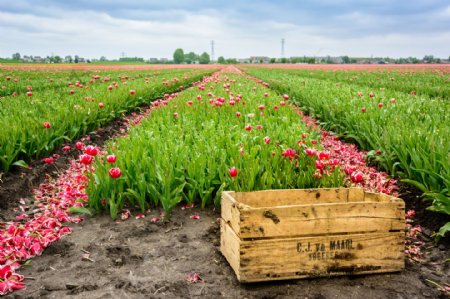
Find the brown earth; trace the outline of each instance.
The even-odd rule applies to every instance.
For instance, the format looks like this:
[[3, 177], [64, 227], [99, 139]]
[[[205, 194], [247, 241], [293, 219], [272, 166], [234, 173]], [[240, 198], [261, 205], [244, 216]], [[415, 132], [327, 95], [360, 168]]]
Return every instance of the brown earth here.
[[[174, 210], [170, 223], [151, 223], [151, 218], [159, 215], [159, 211], [154, 211], [145, 218], [114, 222], [107, 215], [88, 219], [80, 224], [72, 225], [73, 233], [67, 236], [47, 249], [42, 256], [33, 259], [30, 265], [21, 269], [21, 273], [33, 279], [26, 279], [27, 289], [11, 294], [6, 298], [264, 298], [445, 298], [444, 294], [426, 280], [444, 283], [449, 281], [450, 265], [443, 262], [448, 251], [433, 247], [423, 263], [407, 262], [405, 271], [399, 273], [333, 278], [326, 278], [291, 281], [240, 284], [219, 250], [220, 229], [217, 220], [219, 213], [210, 208], [203, 210], [196, 208], [183, 210], [179, 207]], [[201, 276], [201, 281], [194, 283], [187, 282], [187, 275], [192, 272]], [[195, 214], [201, 215], [199, 220], [189, 218]]]

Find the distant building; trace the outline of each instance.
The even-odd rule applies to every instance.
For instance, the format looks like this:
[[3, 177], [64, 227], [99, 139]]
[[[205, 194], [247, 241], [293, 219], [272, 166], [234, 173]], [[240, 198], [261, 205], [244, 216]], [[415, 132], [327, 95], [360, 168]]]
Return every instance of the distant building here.
[[160, 62], [165, 63], [169, 62], [170, 61], [166, 58], [162, 58], [161, 57]]
[[242, 64], [246, 64], [251, 63], [251, 62], [249, 58], [246, 58], [242, 59], [238, 59], [238, 62]]
[[40, 56], [34, 56], [32, 60], [32, 62], [38, 63], [42, 63], [46, 62], [46, 58], [44, 58]]
[[149, 61], [151, 63], [157, 63], [160, 61], [156, 58], [150, 58]]
[[262, 56], [251, 56], [250, 59], [250, 63], [255, 64], [266, 64], [270, 63], [270, 57]]
[[316, 57], [316, 62], [321, 63], [329, 63], [340, 64], [344, 62], [342, 58], [342, 57], [338, 56], [340, 57], [324, 56], [326, 57]]
[[85, 63], [86, 62], [85, 58], [80, 58], [82, 57], [78, 58], [78, 62], [81, 63]]
[[22, 57], [22, 61], [25, 62], [29, 62], [27, 63], [33, 62], [33, 58], [34, 57], [25, 55]]

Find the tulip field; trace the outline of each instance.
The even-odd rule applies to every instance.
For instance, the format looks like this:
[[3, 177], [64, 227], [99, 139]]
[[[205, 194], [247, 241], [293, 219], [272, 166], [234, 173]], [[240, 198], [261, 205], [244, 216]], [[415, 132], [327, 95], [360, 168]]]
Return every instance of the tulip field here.
[[[105, 150], [114, 157], [113, 163], [100, 156], [93, 165], [95, 171], [88, 186], [89, 206], [97, 210], [109, 210], [113, 219], [125, 205], [138, 205], [143, 213], [149, 206], [162, 205], [167, 214], [182, 200], [191, 205], [198, 202], [203, 206], [213, 203], [219, 204], [222, 190], [248, 191], [270, 189], [328, 187], [341, 186], [345, 178], [336, 167], [341, 162], [330, 158], [330, 153], [322, 150], [319, 133], [309, 129], [299, 119], [298, 113], [287, 104], [288, 100], [246, 78], [235, 73], [227, 74], [218, 74], [179, 94], [175, 97], [166, 99], [150, 116], [125, 137], [111, 142]], [[110, 169], [121, 169], [121, 176], [112, 175]]]
[[181, 69], [152, 71], [146, 70], [124, 71], [111, 69], [102, 71], [84, 70], [60, 70], [48, 69], [30, 71], [26, 70], [0, 70], [0, 77], [2, 78], [0, 94], [0, 127], [9, 129], [0, 131], [0, 171], [8, 172], [12, 164], [24, 165], [32, 158], [38, 158], [48, 154], [58, 146], [77, 137], [81, 136], [151, 99], [155, 99], [162, 96], [168, 92], [173, 92], [200, 79], [211, 70], [206, 70]]
[[[418, 69], [328, 70], [287, 67], [222, 66], [167, 68], [90, 68], [28, 68], [0, 67], [0, 173], [0, 179], [18, 171], [31, 170], [32, 166], [52, 164], [61, 157], [54, 154], [55, 150], [61, 150], [68, 161], [56, 178], [51, 178], [33, 189], [30, 199], [21, 198], [17, 208], [0, 227], [0, 296], [24, 288], [26, 277], [18, 273], [27, 261], [44, 253], [44, 249], [74, 231], [72, 227], [87, 215], [109, 214], [111, 226], [132, 218], [164, 226], [179, 209], [219, 207], [222, 190], [247, 191], [278, 189], [342, 187], [361, 187], [367, 190], [399, 196], [398, 179], [418, 188], [430, 202], [432, 211], [450, 215], [450, 69]], [[111, 138], [101, 145], [91, 142], [90, 134], [117, 119], [122, 119], [126, 126], [119, 137]], [[417, 243], [409, 242], [405, 251], [407, 257], [416, 258], [421, 254]], [[408, 234], [416, 236], [421, 229], [408, 222]], [[83, 262], [95, 263], [88, 250], [83, 249]], [[450, 230], [450, 221], [435, 235], [442, 237]], [[183, 221], [180, 226], [163, 231], [163, 236], [182, 229]], [[202, 279], [190, 273], [189, 284]], [[189, 216], [192, 221], [200, 220], [199, 213]], [[161, 211], [158, 217], [149, 216], [160, 207]], [[101, 241], [104, 245], [113, 238], [112, 232], [110, 237]], [[120, 258], [114, 258], [114, 266], [121, 263]], [[412, 219], [414, 212], [407, 212], [407, 217]], [[153, 295], [163, 288], [158, 286]]]

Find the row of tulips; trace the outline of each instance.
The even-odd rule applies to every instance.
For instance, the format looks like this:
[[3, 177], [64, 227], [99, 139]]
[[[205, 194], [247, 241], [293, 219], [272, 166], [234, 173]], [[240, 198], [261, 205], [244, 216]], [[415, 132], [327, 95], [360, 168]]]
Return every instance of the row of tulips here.
[[[144, 120], [141, 125], [130, 130], [128, 136], [111, 141], [102, 154], [95, 156], [93, 163], [85, 166], [91, 175], [87, 189], [90, 207], [96, 210], [109, 211], [114, 219], [125, 205], [137, 206], [144, 212], [149, 206], [161, 205], [169, 217], [171, 211], [181, 200], [189, 204], [197, 203], [203, 206], [212, 203], [219, 204], [222, 190], [248, 191], [268, 189], [334, 187], [344, 185], [345, 175], [338, 166], [340, 161], [330, 158], [330, 154], [321, 150], [320, 132], [308, 129], [295, 110], [290, 107], [288, 96], [282, 97], [235, 72], [224, 72], [206, 78], [194, 87], [163, 101], [155, 102], [149, 118]], [[114, 164], [108, 159], [114, 154]]]
[[[450, 162], [449, 158], [450, 140], [450, 103], [447, 98], [431, 97], [423, 95], [399, 92], [383, 88], [364, 87], [349, 83], [334, 82], [330, 79], [325, 80], [307, 77], [303, 72], [297, 71], [296, 75], [279, 70], [259, 68], [247, 68], [249, 74], [269, 83], [271, 88], [280, 92], [289, 92], [294, 102], [310, 115], [318, 118], [323, 127], [357, 143], [362, 148], [370, 151], [368, 157], [376, 162], [381, 167], [419, 188], [432, 203], [430, 210], [450, 214]], [[366, 73], [360, 72], [358, 77], [365, 77]]]
[[276, 66], [272, 66], [271, 69], [282, 68], [283, 73], [287, 75], [325, 80], [335, 83], [346, 83], [363, 87], [369, 87], [377, 91], [380, 87], [388, 89], [392, 91], [397, 91], [415, 95], [421, 95], [431, 97], [438, 97], [444, 99], [448, 99], [450, 95], [450, 67], [432, 68], [400, 69], [382, 69], [378, 68], [372, 69], [347, 70], [343, 69], [325, 70], [315, 69], [317, 70], [303, 69], [299, 68], [287, 69], [280, 65]]
[[138, 207], [143, 211], [151, 205], [162, 205], [167, 215], [181, 200], [190, 205], [197, 203], [203, 206], [210, 203], [220, 204], [221, 190], [249, 191], [266, 189], [359, 186], [375, 191], [396, 195], [395, 182], [382, 173], [366, 167], [364, 160], [365, 154], [358, 152], [354, 146], [344, 144], [326, 132], [318, 129], [315, 121], [291, 106], [288, 94], [280, 96], [270, 90], [239, 74], [235, 68], [205, 79], [195, 87], [163, 101], [155, 102], [150, 117], [142, 122], [140, 126], [132, 129], [127, 137], [112, 141], [86, 168], [91, 179], [87, 188], [90, 208], [97, 210], [109, 211], [114, 219], [125, 205]]
[[[106, 73], [91, 72], [91, 76], [87, 79], [84, 73], [79, 74], [87, 81], [66, 81], [67, 72], [53, 73], [55, 80], [64, 80], [64, 85], [57, 88], [37, 88], [40, 86], [28, 86], [25, 93], [18, 93], [0, 98], [0, 127], [8, 129], [0, 130], [0, 172], [7, 172], [12, 165], [26, 166], [25, 161], [43, 156], [51, 152], [55, 148], [67, 141], [72, 140], [87, 133], [126, 112], [171, 92], [181, 89], [193, 82], [200, 80], [203, 76], [212, 72], [212, 70], [198, 69], [171, 69], [173, 70], [143, 71], [129, 71], [125, 74], [121, 71], [110, 71]], [[22, 71], [21, 79], [31, 76], [34, 78], [39, 71]], [[34, 83], [48, 84], [48, 78], [42, 73], [41, 80]], [[6, 83], [11, 77], [7, 76]], [[62, 76], [57, 79], [57, 75]]]

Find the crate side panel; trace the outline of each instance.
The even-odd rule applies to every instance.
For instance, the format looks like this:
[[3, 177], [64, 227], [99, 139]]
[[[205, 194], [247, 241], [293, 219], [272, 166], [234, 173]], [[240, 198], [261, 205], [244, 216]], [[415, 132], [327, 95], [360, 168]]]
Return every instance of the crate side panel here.
[[268, 240], [245, 241], [241, 242], [240, 269], [241, 280], [246, 282], [310, 277], [344, 275], [354, 275], [372, 273], [392, 272], [401, 271], [404, 267], [404, 233], [382, 233], [347, 235], [310, 238], [292, 238]]

